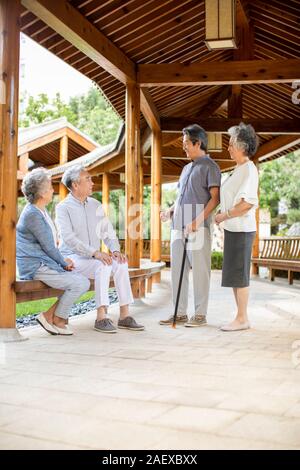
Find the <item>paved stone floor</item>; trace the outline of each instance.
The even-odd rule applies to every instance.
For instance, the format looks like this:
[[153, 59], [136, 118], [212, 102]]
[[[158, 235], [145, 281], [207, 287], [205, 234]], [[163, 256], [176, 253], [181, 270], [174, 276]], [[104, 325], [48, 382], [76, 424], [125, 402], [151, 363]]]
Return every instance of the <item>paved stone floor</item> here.
[[[161, 327], [157, 322], [171, 313], [169, 271], [164, 271], [162, 282], [144, 299], [143, 304], [133, 307], [136, 318], [147, 326], [145, 331], [136, 333], [120, 330], [116, 335], [104, 335], [93, 330], [94, 312], [70, 321], [76, 333], [73, 337], [52, 337], [38, 327], [28, 328], [23, 334], [29, 337], [28, 341], [2, 345], [0, 354], [0, 449], [289, 449], [300, 448], [300, 286], [288, 287], [287, 282], [252, 281], [250, 313], [253, 329], [244, 332], [222, 333], [217, 328], [234, 315], [234, 304], [230, 289], [220, 288], [220, 272], [213, 272], [212, 279], [208, 326], [196, 329]], [[111, 309], [111, 318], [117, 319], [117, 306]]]

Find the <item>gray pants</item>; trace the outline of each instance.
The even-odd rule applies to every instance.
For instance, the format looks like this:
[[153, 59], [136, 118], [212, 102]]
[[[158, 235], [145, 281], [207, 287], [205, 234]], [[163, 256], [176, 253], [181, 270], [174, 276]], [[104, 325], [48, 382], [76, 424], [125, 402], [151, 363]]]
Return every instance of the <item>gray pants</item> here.
[[[197, 236], [197, 244], [190, 243], [190, 250], [188, 245], [187, 253], [183, 275], [178, 311], [178, 315], [183, 315], [187, 314], [188, 302], [189, 276], [190, 268], [192, 268], [194, 300], [195, 315], [206, 315], [207, 313], [211, 268], [211, 242], [210, 229], [201, 227]], [[173, 302], [175, 306], [183, 257], [184, 240], [180, 232], [172, 230], [171, 237], [171, 260], [172, 290]], [[193, 238], [193, 233], [190, 237]]]
[[55, 311], [55, 315], [63, 319], [67, 319], [71, 308], [75, 301], [90, 288], [90, 281], [82, 275], [71, 272], [60, 272], [53, 270], [43, 264], [36, 272], [34, 278], [35, 280], [39, 280], [50, 286], [50, 287], [60, 289], [66, 291], [61, 296]]

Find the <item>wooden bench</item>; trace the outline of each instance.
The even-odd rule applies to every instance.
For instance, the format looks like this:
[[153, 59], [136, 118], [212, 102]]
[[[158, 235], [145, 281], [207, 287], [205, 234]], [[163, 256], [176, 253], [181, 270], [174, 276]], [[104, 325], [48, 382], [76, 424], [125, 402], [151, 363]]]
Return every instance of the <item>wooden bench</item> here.
[[[161, 261], [162, 261], [166, 263], [170, 263], [170, 242], [169, 240], [165, 240], [161, 242]], [[150, 257], [151, 240], [147, 239], [143, 239], [143, 258], [145, 258], [149, 259]], [[125, 251], [125, 242], [124, 240], [120, 240], [120, 245], [123, 252]]]
[[288, 272], [288, 278], [289, 284], [293, 284], [293, 272], [300, 272], [300, 237], [277, 237], [273, 237], [262, 239], [263, 244], [261, 252], [258, 258], [252, 258], [253, 265], [257, 267], [261, 266], [269, 268], [269, 276], [271, 281], [274, 281], [275, 277], [275, 270], [283, 270]]
[[[155, 263], [148, 260], [143, 260], [142, 258], [140, 268], [129, 268], [129, 274], [134, 298], [141, 298], [146, 296], [146, 280], [147, 282], [147, 291], [148, 293], [152, 291], [152, 281], [154, 276], [162, 270], [165, 266], [165, 262], [159, 262]], [[61, 296], [64, 291], [57, 289], [51, 288], [41, 281], [34, 280], [32, 281], [16, 280], [15, 285], [16, 299], [18, 303], [23, 302], [48, 298]], [[94, 290], [94, 281], [91, 279], [90, 291]], [[113, 279], [110, 280], [110, 286], [114, 287]]]

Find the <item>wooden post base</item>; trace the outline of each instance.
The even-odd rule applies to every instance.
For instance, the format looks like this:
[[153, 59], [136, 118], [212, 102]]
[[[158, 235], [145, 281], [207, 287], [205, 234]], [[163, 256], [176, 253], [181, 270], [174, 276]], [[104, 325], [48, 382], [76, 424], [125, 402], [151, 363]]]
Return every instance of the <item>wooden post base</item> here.
[[252, 275], [259, 275], [259, 268], [257, 264], [252, 264]]
[[154, 274], [153, 274], [152, 278], [152, 282], [155, 283], [160, 283], [161, 281], [161, 273], [159, 272]]
[[140, 282], [140, 294], [141, 298], [145, 298], [146, 294], [146, 280], [144, 279], [143, 278]]
[[140, 299], [141, 297], [141, 287], [140, 280], [138, 279], [132, 279], [131, 282], [131, 287], [134, 300], [135, 299]]
[[150, 276], [147, 280], [147, 293], [151, 293], [152, 291], [152, 276]]
[[0, 328], [0, 344], [2, 343], [15, 342], [19, 342], [24, 341], [29, 339], [25, 337], [20, 334], [17, 328]]

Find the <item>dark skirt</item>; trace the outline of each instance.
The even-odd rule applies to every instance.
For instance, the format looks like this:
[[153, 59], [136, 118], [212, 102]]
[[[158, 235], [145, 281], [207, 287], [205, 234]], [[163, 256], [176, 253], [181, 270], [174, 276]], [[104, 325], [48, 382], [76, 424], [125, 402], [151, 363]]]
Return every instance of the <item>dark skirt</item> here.
[[249, 286], [252, 247], [256, 232], [231, 232], [227, 230], [224, 230], [224, 251], [222, 271], [222, 286], [225, 287], [240, 288]]

